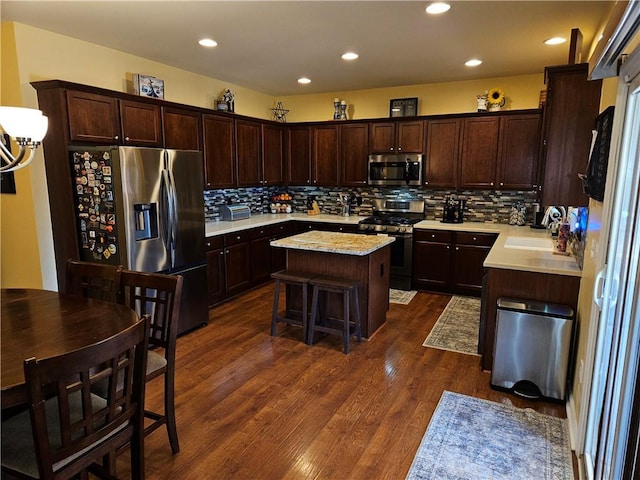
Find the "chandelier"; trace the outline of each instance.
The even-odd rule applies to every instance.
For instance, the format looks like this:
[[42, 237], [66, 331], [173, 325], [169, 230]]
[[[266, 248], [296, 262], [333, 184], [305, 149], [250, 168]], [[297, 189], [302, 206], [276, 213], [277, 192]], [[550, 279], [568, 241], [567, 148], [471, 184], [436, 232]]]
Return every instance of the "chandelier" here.
[[[8, 172], [17, 170], [26, 166], [33, 160], [37, 148], [46, 134], [48, 126], [48, 118], [42, 114], [42, 111], [29, 108], [0, 106], [0, 125], [5, 133], [0, 144], [0, 173]], [[17, 155], [12, 154], [8, 140], [5, 145], [5, 140], [7, 135], [15, 140], [19, 148]]]

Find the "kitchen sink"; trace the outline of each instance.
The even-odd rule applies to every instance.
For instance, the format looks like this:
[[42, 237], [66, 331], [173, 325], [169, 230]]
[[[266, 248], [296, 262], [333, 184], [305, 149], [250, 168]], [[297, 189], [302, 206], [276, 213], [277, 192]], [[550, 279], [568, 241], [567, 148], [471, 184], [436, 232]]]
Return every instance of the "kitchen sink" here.
[[550, 238], [536, 238], [526, 237], [510, 236], [506, 238], [504, 246], [506, 248], [520, 249], [542, 251], [553, 251], [554, 247], [553, 242]]

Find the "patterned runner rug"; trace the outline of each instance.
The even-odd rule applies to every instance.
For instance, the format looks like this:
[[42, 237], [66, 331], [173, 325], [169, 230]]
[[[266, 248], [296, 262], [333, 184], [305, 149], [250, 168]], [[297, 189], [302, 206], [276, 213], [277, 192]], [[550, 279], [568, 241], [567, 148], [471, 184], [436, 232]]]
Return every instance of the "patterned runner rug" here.
[[402, 304], [403, 305], [408, 305], [418, 292], [416, 291], [409, 291], [393, 289], [389, 289], [389, 299], [390, 303]]
[[518, 409], [511, 406], [445, 391], [440, 400], [405, 480], [490, 480], [570, 480], [574, 478], [568, 432], [567, 420], [538, 413], [530, 409]]
[[423, 346], [468, 354], [477, 355], [480, 317], [480, 299], [471, 297], [454, 296], [449, 302], [435, 324], [428, 336], [423, 343]]

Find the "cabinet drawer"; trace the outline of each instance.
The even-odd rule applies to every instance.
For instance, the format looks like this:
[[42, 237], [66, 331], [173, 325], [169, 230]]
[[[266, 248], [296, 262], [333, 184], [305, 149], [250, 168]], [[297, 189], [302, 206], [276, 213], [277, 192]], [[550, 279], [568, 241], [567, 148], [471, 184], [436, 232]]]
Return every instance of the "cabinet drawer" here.
[[223, 237], [221, 236], [215, 236], [211, 237], [208, 237], [205, 239], [205, 243], [207, 251], [222, 249], [224, 244], [223, 241]]
[[224, 243], [225, 247], [226, 247], [242, 243], [247, 242], [251, 239], [251, 234], [249, 230], [237, 231], [239, 232], [229, 233], [224, 235]]
[[254, 228], [249, 231], [250, 234], [250, 238], [253, 240], [265, 238], [269, 237], [271, 234], [271, 226], [261, 226], [263, 227], [258, 227]]
[[451, 243], [453, 238], [453, 234], [451, 231], [441, 230], [419, 230], [415, 229], [414, 232], [414, 237], [416, 241], [431, 242]]
[[459, 244], [469, 245], [488, 246], [492, 246], [498, 236], [494, 234], [480, 233], [456, 232], [456, 243]]
[[293, 224], [290, 222], [279, 223], [271, 226], [271, 235], [275, 238], [280, 238], [292, 235], [294, 232]]

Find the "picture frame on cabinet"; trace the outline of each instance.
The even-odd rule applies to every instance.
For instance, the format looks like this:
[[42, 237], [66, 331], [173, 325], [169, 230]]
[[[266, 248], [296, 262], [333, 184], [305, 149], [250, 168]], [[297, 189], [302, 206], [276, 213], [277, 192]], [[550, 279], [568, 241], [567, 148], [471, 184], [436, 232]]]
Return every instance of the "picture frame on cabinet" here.
[[412, 97], [412, 98], [390, 99], [390, 110], [389, 117], [410, 117], [418, 115], [418, 97]]
[[164, 99], [164, 81], [155, 77], [141, 74], [133, 74], [133, 90], [135, 94], [142, 96], [154, 98]]

